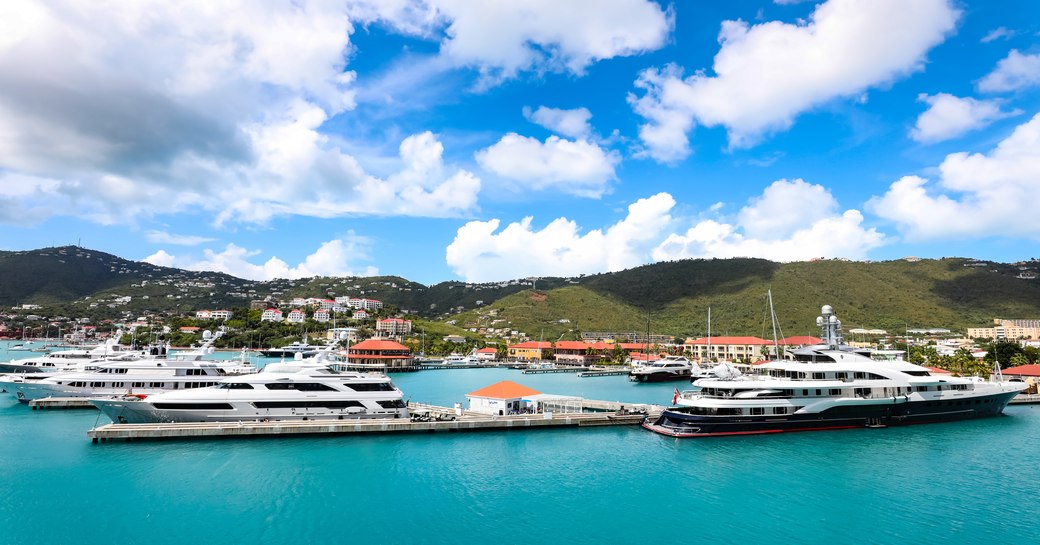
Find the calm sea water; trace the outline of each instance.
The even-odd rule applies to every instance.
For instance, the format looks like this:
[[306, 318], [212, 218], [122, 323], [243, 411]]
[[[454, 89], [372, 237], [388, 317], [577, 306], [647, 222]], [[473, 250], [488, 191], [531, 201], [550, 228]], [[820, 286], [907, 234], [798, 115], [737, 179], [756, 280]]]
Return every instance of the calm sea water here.
[[[0, 393], [0, 543], [309, 543], [740, 543], [1035, 543], [1040, 541], [1040, 514], [1036, 510], [1040, 473], [1040, 406], [1012, 406], [1002, 418], [925, 426], [693, 440], [668, 439], [634, 427], [451, 434], [151, 442], [91, 444], [84, 433], [105, 419], [92, 411], [33, 411]], [[668, 402], [674, 384], [645, 385], [628, 383], [624, 376], [580, 379], [572, 375], [524, 375], [512, 370], [452, 370], [393, 375], [411, 400], [445, 404], [464, 400], [465, 393], [507, 378], [544, 392], [634, 402]]]

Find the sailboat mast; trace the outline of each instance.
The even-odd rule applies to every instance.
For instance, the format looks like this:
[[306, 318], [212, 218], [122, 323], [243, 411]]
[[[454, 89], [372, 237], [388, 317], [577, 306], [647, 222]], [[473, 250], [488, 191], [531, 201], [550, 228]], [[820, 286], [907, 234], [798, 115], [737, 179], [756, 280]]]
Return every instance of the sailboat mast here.
[[711, 361], [711, 310], [709, 305], [708, 310], [708, 322], [707, 345], [707, 350], [706, 357], [708, 361]]
[[774, 349], [774, 358], [778, 360], [780, 359], [779, 354], [778, 342], [776, 328], [776, 319], [771, 292], [771, 288], [767, 292], [768, 295], [770, 312], [773, 333]]

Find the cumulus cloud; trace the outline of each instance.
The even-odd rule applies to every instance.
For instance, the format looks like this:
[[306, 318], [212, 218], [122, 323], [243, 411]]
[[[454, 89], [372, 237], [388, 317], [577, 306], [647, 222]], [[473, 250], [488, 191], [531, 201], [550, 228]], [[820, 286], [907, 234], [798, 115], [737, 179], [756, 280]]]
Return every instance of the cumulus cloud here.
[[932, 143], [955, 138], [970, 131], [982, 128], [997, 120], [1020, 114], [1022, 110], [1001, 111], [1002, 102], [996, 99], [986, 100], [979, 100], [968, 97], [961, 98], [944, 93], [934, 95], [920, 94], [918, 100], [929, 105], [928, 109], [919, 116], [914, 127], [910, 132], [910, 136], [913, 140], [924, 143]]
[[754, 198], [737, 214], [736, 221], [731, 223], [713, 219], [699, 221], [683, 233], [671, 234], [652, 251], [653, 259], [658, 261], [691, 258], [759, 257], [776, 261], [798, 261], [819, 257], [861, 259], [872, 249], [884, 244], [884, 236], [875, 229], [863, 227], [863, 215], [857, 210], [839, 211], [838, 203], [826, 188], [799, 180], [779, 180], [768, 186], [761, 196]]
[[797, 115], [838, 97], [859, 97], [866, 91], [920, 69], [928, 51], [952, 31], [960, 13], [946, 0], [924, 0], [910, 3], [899, 0], [831, 0], [817, 7], [808, 21], [791, 24], [775, 21], [754, 25], [741, 21], [724, 21], [719, 35], [720, 49], [714, 58], [713, 75], [701, 71], [684, 78], [682, 69], [674, 65], [644, 70], [634, 84], [643, 96], [629, 95], [629, 101], [636, 112], [648, 121], [639, 128], [646, 155], [663, 162], [679, 161], [690, 153], [687, 135], [696, 124], [712, 127], [721, 125], [727, 128], [730, 147], [750, 147], [768, 133], [789, 128]]
[[648, 262], [650, 248], [659, 240], [671, 219], [669, 213], [676, 203], [666, 192], [630, 204], [627, 217], [604, 229], [595, 229], [582, 234], [579, 225], [565, 218], [557, 218], [539, 231], [532, 226], [533, 217], [526, 217], [522, 221], [510, 224], [500, 231], [501, 220], [472, 221], [459, 228], [456, 237], [446, 250], [447, 264], [459, 275], [469, 281], [480, 282], [532, 276], [569, 276], [593, 272], [620, 270]]
[[1008, 92], [1040, 85], [1040, 54], [1027, 55], [1021, 53], [1013, 48], [1006, 57], [999, 61], [995, 69], [979, 81], [978, 87], [981, 92]]
[[644, 0], [616, 0], [608, 2], [597, 0], [580, 0], [560, 3], [552, 0], [477, 2], [465, 0], [436, 0], [432, 2], [450, 22], [441, 45], [441, 54], [459, 64], [474, 66], [492, 79], [511, 77], [524, 70], [564, 70], [580, 75], [592, 62], [655, 50], [663, 46], [672, 27], [672, 17], [656, 3]]
[[598, 145], [584, 140], [573, 141], [550, 136], [544, 142], [510, 132], [493, 145], [476, 153], [475, 158], [482, 167], [502, 177], [523, 182], [526, 188], [541, 190], [550, 188], [574, 195], [599, 199], [608, 189], [609, 182], [615, 178], [615, 165], [621, 160], [617, 152], [605, 150]]
[[372, 276], [379, 273], [375, 267], [356, 268], [351, 262], [368, 259], [366, 250], [370, 242], [363, 237], [350, 235], [343, 239], [336, 239], [323, 243], [317, 250], [294, 267], [277, 257], [272, 257], [258, 264], [250, 260], [262, 254], [260, 250], [249, 250], [230, 243], [220, 252], [205, 248], [201, 260], [190, 256], [176, 257], [161, 249], [142, 260], [155, 265], [198, 271], [213, 271], [251, 280], [293, 279], [320, 276]]
[[871, 199], [867, 206], [870, 211], [895, 223], [907, 239], [922, 241], [988, 237], [995, 234], [1012, 235], [1035, 239], [1040, 238], [1040, 219], [1034, 211], [1035, 196], [1040, 189], [1040, 113], [1015, 130], [987, 154], [961, 152], [948, 155], [938, 168], [938, 179], [933, 183], [919, 176], [906, 176], [893, 183], [884, 195]]
[[524, 108], [524, 116], [529, 120], [557, 134], [576, 139], [587, 139], [593, 134], [589, 121], [592, 115], [587, 108], [567, 109], [560, 109], [541, 106], [533, 112], [528, 108]]
[[[423, 179], [401, 176], [380, 178], [366, 172], [357, 158], [343, 151], [341, 142], [323, 132], [326, 122], [355, 108], [354, 73], [347, 68], [353, 24], [344, 4], [306, 1], [283, 3], [230, 2], [226, 3], [141, 1], [112, 10], [106, 3], [57, 2], [7, 5], [0, 25], [0, 149], [0, 171], [6, 180], [29, 180], [39, 191], [6, 197], [23, 209], [40, 209], [39, 219], [70, 212], [104, 224], [132, 223], [142, 218], [191, 210], [209, 212], [218, 222], [264, 222], [274, 215], [398, 214], [443, 216], [465, 214], [474, 208], [480, 181], [467, 171], [429, 164]], [[443, 148], [422, 132], [414, 136], [441, 157]], [[402, 156], [403, 171], [415, 166]], [[0, 214], [0, 222], [16, 215]]]

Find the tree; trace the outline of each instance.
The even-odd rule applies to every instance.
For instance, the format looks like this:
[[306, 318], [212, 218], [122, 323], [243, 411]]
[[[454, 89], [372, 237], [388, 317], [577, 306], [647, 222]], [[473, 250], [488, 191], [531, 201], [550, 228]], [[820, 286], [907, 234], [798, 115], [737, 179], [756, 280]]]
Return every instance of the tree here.
[[987, 362], [992, 363], [997, 362], [1003, 368], [1011, 365], [1012, 359], [1017, 355], [1022, 353], [1022, 347], [1016, 342], [1008, 340], [998, 340], [990, 345], [985, 358]]

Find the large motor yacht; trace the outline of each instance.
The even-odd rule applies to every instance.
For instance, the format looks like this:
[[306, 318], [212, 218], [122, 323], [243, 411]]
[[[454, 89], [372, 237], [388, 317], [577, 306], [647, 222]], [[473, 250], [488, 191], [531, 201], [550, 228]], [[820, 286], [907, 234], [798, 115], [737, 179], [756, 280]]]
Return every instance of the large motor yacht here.
[[636, 366], [629, 372], [629, 380], [637, 382], [661, 382], [666, 381], [689, 380], [695, 375], [699, 376], [702, 372], [701, 368], [695, 363], [683, 356], [670, 355], [650, 363]]
[[47, 374], [45, 378], [38, 380], [12, 381], [0, 381], [0, 389], [14, 393], [19, 400], [26, 403], [32, 400], [50, 397], [87, 397], [110, 396], [128, 394], [155, 394], [169, 390], [200, 388], [214, 385], [228, 376], [255, 373], [257, 368], [246, 361], [244, 351], [241, 358], [236, 360], [203, 360], [205, 356], [212, 353], [212, 344], [221, 334], [211, 335], [206, 332], [204, 344], [197, 349], [179, 352], [169, 357], [151, 357], [137, 360], [106, 362], [82, 370]]
[[87, 366], [111, 359], [134, 359], [145, 355], [144, 351], [129, 349], [118, 344], [118, 333], [104, 343], [88, 350], [84, 349], [76, 349], [59, 351], [40, 356], [9, 361], [0, 363], [0, 374], [45, 373], [50, 373], [82, 369]]
[[932, 375], [927, 368], [901, 360], [876, 360], [869, 349], [857, 349], [844, 344], [839, 321], [830, 306], [824, 306], [817, 320], [822, 336], [822, 343], [791, 352], [792, 360], [779, 360], [756, 366], [759, 374], [749, 375], [738, 372], [731, 366], [719, 366], [719, 377], [697, 380], [698, 391], [684, 392], [673, 401], [676, 407], [665, 410], [656, 420], [643, 422], [643, 427], [662, 434], [677, 437], [694, 437], [751, 434], [931, 423], [999, 415], [1010, 400], [1027, 386], [1023, 383], [996, 380]]
[[260, 373], [226, 379], [216, 386], [185, 391], [168, 392], [144, 398], [102, 399], [91, 400], [104, 414], [117, 423], [191, 422], [221, 422], [253, 420], [309, 420], [383, 418], [408, 418], [409, 414], [401, 392], [386, 375], [339, 371], [337, 364], [318, 364], [298, 360], [293, 362], [269, 364]]

